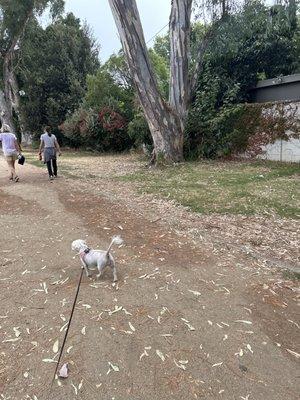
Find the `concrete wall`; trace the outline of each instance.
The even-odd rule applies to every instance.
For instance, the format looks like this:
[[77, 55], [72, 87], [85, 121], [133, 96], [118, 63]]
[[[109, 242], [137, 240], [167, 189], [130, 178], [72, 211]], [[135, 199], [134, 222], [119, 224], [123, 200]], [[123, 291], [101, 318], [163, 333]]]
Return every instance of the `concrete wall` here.
[[[257, 103], [263, 103], [272, 102], [286, 104], [287, 113], [286, 117], [289, 118], [289, 110], [292, 105], [292, 109], [296, 109], [296, 118], [298, 119], [300, 127], [300, 74], [292, 74], [294, 75], [282, 76], [273, 79], [269, 79], [258, 82], [257, 86], [251, 91], [252, 102]], [[289, 141], [279, 140], [272, 144], [263, 147], [264, 154], [257, 157], [271, 160], [291, 162], [300, 162], [300, 139], [289, 138], [291, 139]], [[269, 107], [266, 107], [266, 112], [272, 112]]]
[[[296, 102], [291, 101], [287, 102], [276, 102], [272, 104], [266, 103], [265, 108], [262, 104], [262, 115], [269, 116], [270, 114], [276, 115], [278, 112], [278, 104], [283, 106], [284, 115], [288, 122], [292, 121], [294, 128], [296, 125], [296, 130], [293, 132], [285, 131], [286, 135], [291, 137], [289, 140], [285, 140], [279, 139], [274, 142], [267, 145], [261, 147], [263, 153], [257, 156], [257, 158], [268, 160], [290, 162], [296, 162], [300, 163], [300, 101]], [[294, 136], [296, 132], [299, 136], [299, 138], [292, 137], [292, 132]], [[245, 155], [247, 158], [247, 151]]]
[[273, 144], [268, 145], [263, 148], [264, 154], [257, 157], [268, 160], [288, 162], [300, 162], [300, 140], [291, 138], [289, 141], [278, 140]]
[[[275, 143], [262, 147], [264, 153], [257, 157], [264, 159], [272, 160], [276, 161], [293, 162], [300, 162], [300, 139], [296, 139], [291, 137], [289, 141], [278, 139]], [[296, 112], [295, 115], [299, 122], [300, 127], [300, 101], [296, 102], [286, 102], [286, 118], [289, 118], [291, 114], [291, 109]], [[290, 132], [286, 132], [288, 136]], [[270, 110], [267, 111], [270, 112]]]

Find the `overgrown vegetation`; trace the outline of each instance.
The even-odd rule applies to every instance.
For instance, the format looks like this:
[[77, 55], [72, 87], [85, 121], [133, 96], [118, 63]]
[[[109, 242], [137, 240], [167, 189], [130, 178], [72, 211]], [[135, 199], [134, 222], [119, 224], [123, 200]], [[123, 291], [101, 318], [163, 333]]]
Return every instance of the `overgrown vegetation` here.
[[[244, 151], [250, 137], [257, 133], [256, 129], [258, 125], [253, 123], [249, 125], [244, 123], [247, 118], [247, 108], [240, 104], [250, 100], [251, 90], [259, 79], [273, 78], [277, 76], [290, 74], [299, 71], [299, 25], [296, 20], [291, 18], [288, 7], [279, 6], [267, 7], [261, 1], [247, 2], [241, 12], [231, 16], [219, 27], [218, 34], [206, 55], [206, 61], [203, 73], [199, 78], [198, 87], [194, 102], [190, 110], [186, 133], [186, 145], [185, 150], [186, 156], [191, 158], [204, 157], [212, 158], [220, 156], [226, 156], [238, 151]], [[251, 112], [256, 113], [257, 117], [261, 119], [259, 110], [251, 107]], [[277, 129], [278, 137], [282, 136], [284, 132]]]

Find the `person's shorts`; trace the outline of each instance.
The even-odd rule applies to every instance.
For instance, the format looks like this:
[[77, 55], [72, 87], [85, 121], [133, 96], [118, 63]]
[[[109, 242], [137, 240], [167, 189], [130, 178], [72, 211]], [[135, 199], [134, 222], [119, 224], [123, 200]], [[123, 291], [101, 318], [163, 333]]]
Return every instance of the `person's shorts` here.
[[12, 162], [17, 160], [18, 156], [17, 154], [13, 154], [9, 155], [6, 155], [5, 158], [7, 162]]

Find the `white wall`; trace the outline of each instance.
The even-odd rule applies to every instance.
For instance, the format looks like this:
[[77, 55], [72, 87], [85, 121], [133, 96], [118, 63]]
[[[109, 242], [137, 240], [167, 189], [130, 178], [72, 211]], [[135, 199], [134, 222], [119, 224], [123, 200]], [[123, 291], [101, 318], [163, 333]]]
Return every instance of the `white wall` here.
[[[278, 139], [275, 143], [262, 147], [264, 153], [258, 156], [258, 158], [277, 161], [292, 162], [300, 162], [300, 139], [291, 138], [289, 141]], [[288, 119], [290, 112], [296, 111], [296, 115], [300, 122], [300, 102], [287, 102], [285, 110], [286, 112], [286, 116]], [[266, 112], [272, 112], [272, 109], [267, 109]]]
[[264, 152], [265, 153], [257, 157], [264, 159], [277, 161], [294, 162], [300, 162], [300, 139], [293, 139], [293, 138], [288, 141], [281, 140], [277, 140], [274, 144], [269, 144], [263, 148]]

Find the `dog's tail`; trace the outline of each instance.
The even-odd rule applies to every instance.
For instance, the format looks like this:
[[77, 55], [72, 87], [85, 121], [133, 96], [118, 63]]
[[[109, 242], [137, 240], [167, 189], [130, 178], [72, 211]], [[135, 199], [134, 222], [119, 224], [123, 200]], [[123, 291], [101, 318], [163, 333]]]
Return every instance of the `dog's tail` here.
[[112, 240], [107, 250], [107, 257], [109, 254], [111, 249], [114, 244], [121, 245], [123, 243], [123, 239], [118, 235], [117, 236], [113, 236]]

